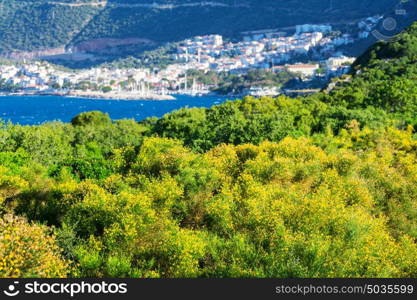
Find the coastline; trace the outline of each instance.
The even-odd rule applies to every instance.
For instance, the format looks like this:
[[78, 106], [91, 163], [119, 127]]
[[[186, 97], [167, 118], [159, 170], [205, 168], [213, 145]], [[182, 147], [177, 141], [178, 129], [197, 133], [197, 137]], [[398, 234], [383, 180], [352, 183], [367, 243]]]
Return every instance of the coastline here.
[[145, 100], [153, 100], [162, 101], [177, 100], [174, 96], [169, 95], [149, 94], [145, 96], [139, 95], [135, 93], [129, 92], [110, 92], [106, 93], [93, 91], [71, 91], [67, 92], [14, 92], [0, 92], [0, 96], [57, 96], [75, 98], [99, 99], [102, 100], [122, 100], [126, 101]]
[[106, 100], [104, 99], [119, 100], [127, 100], [131, 101], [138, 100], [157, 100], [162, 101], [171, 100], [175, 100], [176, 98], [170, 95], [149, 94], [145, 96], [134, 93], [128, 92], [109, 92], [107, 93], [90, 91], [86, 92], [80, 91], [71, 91], [63, 95], [69, 97], [101, 99]]

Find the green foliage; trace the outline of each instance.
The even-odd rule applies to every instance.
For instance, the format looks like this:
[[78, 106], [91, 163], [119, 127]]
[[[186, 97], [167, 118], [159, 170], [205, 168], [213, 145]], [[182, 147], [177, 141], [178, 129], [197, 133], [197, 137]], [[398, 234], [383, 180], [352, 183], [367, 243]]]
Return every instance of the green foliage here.
[[249, 70], [247, 74], [242, 75], [232, 74], [229, 72], [220, 72], [220, 73], [213, 71], [205, 72], [201, 70], [191, 70], [187, 71], [188, 81], [188, 85], [191, 86], [194, 79], [201, 83], [214, 86], [212, 90], [220, 94], [226, 95], [230, 94], [235, 95], [240, 94], [244, 94], [246, 90], [254, 86], [272, 87], [281, 88], [291, 81], [290, 80], [298, 78], [298, 75], [284, 71], [277, 73], [259, 69]]
[[370, 106], [379, 108], [389, 113], [395, 114], [397, 118], [407, 123], [417, 125], [415, 117], [417, 111], [416, 102], [417, 104], [416, 96], [417, 92], [415, 82], [417, 71], [416, 65], [417, 57], [417, 24], [413, 24], [410, 28], [396, 37], [392, 41], [380, 42], [372, 47], [361, 57], [357, 61], [354, 65], [356, 71], [353, 77], [346, 82], [338, 84], [335, 89], [323, 98], [324, 101], [349, 108], [366, 108]]
[[330, 128], [335, 132], [339, 132], [346, 124], [353, 120], [359, 120], [362, 126], [377, 127], [387, 123], [389, 119], [382, 110], [369, 108], [365, 110], [359, 110], [330, 106], [324, 103], [317, 97], [294, 99], [283, 96], [275, 98], [265, 97], [258, 99], [251, 97], [246, 97], [242, 100], [230, 101], [220, 105], [207, 109], [202, 108], [184, 109], [166, 115], [160, 119], [152, 126], [151, 131], [161, 136], [183, 140], [186, 145], [198, 151], [206, 151], [215, 145], [223, 143], [239, 144], [244, 143], [251, 143], [258, 144], [264, 140], [278, 141], [287, 136], [296, 136], [309, 135]]
[[105, 86], [103, 87], [102, 88], [102, 92], [107, 93], [112, 91], [112, 88], [109, 86]]
[[95, 125], [102, 125], [107, 124], [111, 122], [111, 120], [108, 114], [107, 113], [103, 113], [99, 111], [90, 111], [92, 112], [88, 112], [82, 113], [78, 115], [71, 120], [72, 125], [76, 126]]
[[[297, 78], [297, 75], [284, 71], [280, 72], [276, 74], [272, 72], [261, 70], [250, 70], [246, 75], [240, 76], [226, 73], [222, 73], [215, 77], [214, 80], [216, 82], [220, 82], [219, 87], [214, 90], [222, 94], [237, 94], [244, 93], [245, 89], [255, 86], [265, 86], [281, 88], [292, 79]], [[213, 79], [214, 75], [208, 74], [204, 76], [197, 77], [198, 81], [201, 82], [208, 81]]]

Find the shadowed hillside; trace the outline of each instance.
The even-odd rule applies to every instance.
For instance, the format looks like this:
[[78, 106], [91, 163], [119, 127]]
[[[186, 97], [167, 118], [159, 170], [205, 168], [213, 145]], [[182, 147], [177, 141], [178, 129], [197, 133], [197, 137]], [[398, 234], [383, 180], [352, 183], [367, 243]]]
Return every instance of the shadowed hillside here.
[[27, 57], [55, 55], [65, 53], [70, 50], [87, 52], [110, 56], [119, 56], [130, 55], [156, 47], [166, 42], [180, 40], [197, 35], [215, 33], [237, 38], [241, 37], [241, 32], [275, 28], [291, 30], [292, 25], [308, 23], [332, 23], [343, 24], [356, 21], [361, 18], [377, 14], [391, 13], [399, 0], [351, 0], [345, 1], [323, 0], [255, 0], [224, 0], [208, 1], [186, 0], [159, 1], [143, 0], [25, 0], [0, 0], [0, 53], [12, 57]]

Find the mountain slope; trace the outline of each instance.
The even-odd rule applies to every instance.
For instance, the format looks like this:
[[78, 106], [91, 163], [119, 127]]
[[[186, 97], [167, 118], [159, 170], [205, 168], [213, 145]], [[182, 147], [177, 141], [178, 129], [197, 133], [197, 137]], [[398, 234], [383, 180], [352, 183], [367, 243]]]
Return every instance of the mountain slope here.
[[[135, 7], [134, 3], [151, 3], [155, 1], [128, 1], [132, 7], [116, 6], [127, 1], [110, 1], [105, 9], [82, 31], [77, 41], [88, 39], [92, 37], [101, 37], [104, 32], [117, 37], [133, 35], [163, 41], [178, 40], [198, 34], [217, 33], [230, 36], [245, 31], [292, 26], [305, 23], [319, 23], [347, 21], [377, 13], [385, 13], [396, 4], [396, 0], [371, 1], [373, 0], [359, 1], [354, 0], [339, 2], [330, 6], [330, 1], [316, 0], [302, 1], [303, 6], [299, 1], [273, 1], [269, 0], [257, 1], [215, 1], [205, 5], [197, 1], [161, 1], [157, 3], [170, 3], [173, 7], [168, 9], [157, 8]], [[104, 23], [107, 27], [100, 27]]]
[[90, 6], [82, 7], [73, 7], [57, 5], [50, 1], [26, 1], [4, 0], [0, 2], [1, 8], [0, 13], [0, 52], [22, 51], [46, 49], [64, 46], [69, 43], [82, 28], [87, 25], [98, 12], [99, 8]]
[[[106, 1], [96, 0], [2, 0], [0, 14], [0, 52], [4, 55], [17, 52], [47, 50], [60, 47], [62, 53], [69, 48], [92, 52], [102, 51], [107, 48], [118, 56], [125, 52], [134, 52], [170, 41], [176, 41], [196, 35], [217, 33], [230, 37], [241, 37], [240, 32], [265, 29], [285, 28], [304, 23], [347, 23], [372, 15], [389, 13], [397, 4], [399, 0], [351, 0], [345, 1], [323, 0], [244, 0], [224, 0], [208, 1], [186, 0], [110, 0]], [[60, 53], [59, 49], [52, 54]], [[47, 51], [41, 54], [47, 55]]]

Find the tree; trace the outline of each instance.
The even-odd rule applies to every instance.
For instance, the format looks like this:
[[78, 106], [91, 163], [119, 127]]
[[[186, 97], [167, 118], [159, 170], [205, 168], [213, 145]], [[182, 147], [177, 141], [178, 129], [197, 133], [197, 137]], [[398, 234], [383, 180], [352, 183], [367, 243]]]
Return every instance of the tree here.
[[102, 92], [107, 93], [112, 91], [112, 88], [109, 86], [105, 86], [101, 88]]
[[71, 120], [71, 124], [75, 126], [97, 125], [103, 125], [110, 124], [111, 120], [108, 114], [98, 111], [90, 111], [92, 112], [88, 112], [82, 113], [78, 115]]

